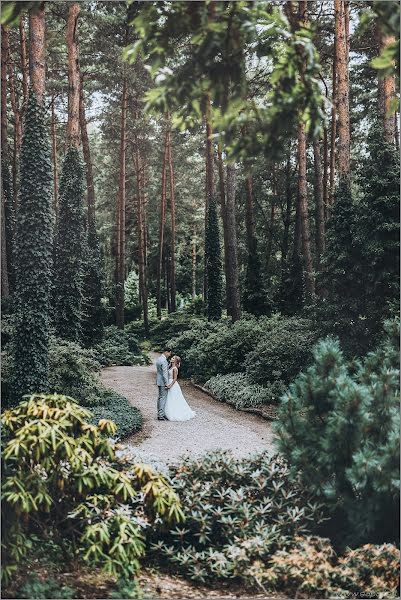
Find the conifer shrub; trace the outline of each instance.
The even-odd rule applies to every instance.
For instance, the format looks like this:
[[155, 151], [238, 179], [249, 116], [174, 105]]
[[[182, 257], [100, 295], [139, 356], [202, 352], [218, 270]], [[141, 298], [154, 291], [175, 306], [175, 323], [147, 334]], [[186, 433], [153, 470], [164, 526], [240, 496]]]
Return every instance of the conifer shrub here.
[[84, 172], [80, 154], [77, 148], [70, 146], [67, 150], [62, 167], [60, 179], [59, 208], [55, 246], [54, 306], [54, 323], [57, 336], [61, 338], [77, 342], [81, 341], [82, 331], [83, 273], [83, 250], [86, 245], [85, 241], [83, 204], [84, 184], [83, 178]]
[[99, 243], [96, 228], [95, 220], [91, 218], [88, 223], [88, 230], [83, 245], [84, 249], [83, 260], [83, 295], [81, 331], [81, 339], [84, 346], [89, 347], [101, 341], [103, 337], [104, 328], [105, 312], [102, 302], [103, 278]]
[[103, 340], [93, 348], [97, 359], [102, 366], [124, 365], [128, 366], [140, 364], [148, 364], [147, 356], [140, 350], [138, 338], [127, 329], [122, 330], [114, 326], [109, 326], [104, 329]]
[[3, 577], [6, 583], [11, 579], [19, 564], [27, 559], [32, 545], [30, 537], [33, 533], [44, 540], [51, 538], [60, 546], [66, 560], [78, 559], [90, 566], [101, 566], [112, 576], [128, 576], [139, 569], [139, 560], [145, 552], [145, 530], [157, 521], [167, 528], [184, 520], [178, 497], [164, 478], [145, 465], [138, 464], [122, 466], [117, 464], [113, 447], [105, 436], [115, 433], [115, 424], [104, 419], [96, 426], [89, 423], [90, 413], [70, 397], [59, 395], [32, 395], [12, 410], [3, 411], [2, 418], [4, 447], [2, 475], [3, 509]]
[[279, 435], [279, 448], [296, 473], [300, 473], [304, 482], [317, 496], [325, 501], [333, 516], [332, 527], [340, 539], [353, 546], [365, 542], [379, 543], [397, 541], [399, 509], [399, 320], [386, 322], [386, 339], [377, 350], [350, 365], [346, 361], [337, 340], [328, 338], [319, 342], [313, 351], [314, 363], [291, 384], [281, 403], [277, 431]]
[[323, 519], [322, 507], [300, 483], [292, 480], [288, 467], [281, 457], [272, 457], [264, 453], [241, 459], [234, 459], [230, 453], [220, 451], [209, 453], [199, 458], [188, 458], [171, 470], [172, 484], [180, 498], [185, 516], [185, 524], [175, 527], [166, 534], [162, 532], [150, 536], [151, 549], [188, 577], [197, 581], [212, 581], [216, 579], [246, 579], [248, 570], [256, 563], [267, 563], [277, 550], [289, 546], [295, 536], [304, 534]]
[[45, 112], [44, 107], [37, 102], [35, 95], [31, 89], [25, 117], [24, 132], [21, 151], [19, 204], [16, 225], [15, 250], [15, 289], [13, 298], [14, 320], [14, 332], [12, 344], [12, 351], [14, 359], [12, 390], [13, 401], [17, 403], [23, 394], [48, 391], [48, 365], [50, 294], [53, 240], [52, 199], [52, 167]]

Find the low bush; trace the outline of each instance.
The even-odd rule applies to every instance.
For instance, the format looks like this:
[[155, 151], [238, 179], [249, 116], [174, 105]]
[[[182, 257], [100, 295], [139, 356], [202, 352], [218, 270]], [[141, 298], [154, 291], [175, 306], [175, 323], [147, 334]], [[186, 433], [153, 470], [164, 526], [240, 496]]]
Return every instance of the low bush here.
[[33, 532], [44, 540], [52, 539], [61, 549], [66, 560], [78, 559], [90, 566], [101, 566], [112, 576], [127, 577], [139, 568], [139, 561], [145, 550], [145, 531], [160, 522], [166, 529], [184, 520], [178, 497], [164, 478], [145, 465], [140, 464], [125, 466], [119, 465], [112, 446], [106, 437], [115, 433], [115, 424], [103, 419], [96, 426], [88, 423], [90, 413], [73, 399], [62, 395], [33, 395], [11, 410], [5, 410], [2, 415], [4, 449], [2, 454], [3, 532], [3, 577], [8, 583], [21, 562], [26, 560], [32, 547], [31, 536]]
[[172, 470], [172, 486], [180, 497], [185, 517], [185, 524], [174, 528], [165, 534], [161, 531], [150, 537], [152, 549], [192, 579], [204, 582], [216, 579], [246, 578], [248, 570], [254, 563], [261, 562], [266, 563], [277, 550], [287, 546], [295, 536], [307, 533], [310, 528], [323, 520], [321, 506], [315, 502], [309, 492], [299, 483], [291, 480], [289, 468], [280, 457], [271, 457], [264, 453], [239, 460], [226, 452], [213, 452], [196, 459], [189, 458]]
[[386, 322], [386, 339], [375, 352], [368, 354], [366, 358], [348, 365], [336, 339], [329, 338], [318, 343], [313, 352], [314, 362], [289, 388], [281, 403], [277, 428], [280, 450], [307, 486], [330, 507], [333, 515], [332, 526], [340, 540], [352, 546], [367, 542], [394, 542], [399, 540], [399, 406], [399, 320]]
[[90, 408], [92, 415], [91, 423], [96, 423], [101, 419], [105, 419], [113, 421], [117, 427], [116, 436], [118, 439], [126, 437], [141, 430], [143, 424], [143, 420], [141, 412], [130, 404], [126, 397], [106, 388], [105, 389], [102, 400], [102, 405], [92, 406]]
[[189, 354], [201, 338], [208, 336], [210, 324], [203, 320], [197, 319], [193, 319], [191, 328], [185, 331], [180, 335], [169, 340], [168, 343], [171, 347], [174, 353], [180, 356], [182, 360], [181, 364], [180, 373], [181, 377], [197, 377], [194, 365]]
[[38, 579], [37, 577], [30, 577], [18, 590], [18, 597], [24, 599], [52, 599], [56, 600], [61, 599], [71, 599], [78, 598], [77, 591], [70, 587], [65, 585], [61, 586], [59, 582], [52, 577], [45, 580]]
[[102, 366], [115, 366], [113, 365], [129, 366], [137, 364], [148, 364], [147, 356], [140, 351], [138, 337], [127, 329], [122, 330], [114, 326], [109, 326], [105, 328], [103, 340], [93, 348], [96, 358]]
[[257, 384], [265, 385], [274, 381], [281, 381], [288, 385], [312, 360], [312, 353], [313, 347], [319, 337], [319, 332], [309, 320], [296, 317], [287, 317], [276, 316], [264, 321], [263, 333], [258, 342], [247, 355], [245, 360], [246, 372], [250, 381]]
[[235, 373], [224, 375], [218, 375], [208, 380], [204, 386], [218, 400], [232, 405], [239, 410], [264, 404], [277, 403], [280, 397], [285, 392], [285, 385], [280, 381], [274, 382], [265, 386], [262, 386], [250, 383], [245, 373]]

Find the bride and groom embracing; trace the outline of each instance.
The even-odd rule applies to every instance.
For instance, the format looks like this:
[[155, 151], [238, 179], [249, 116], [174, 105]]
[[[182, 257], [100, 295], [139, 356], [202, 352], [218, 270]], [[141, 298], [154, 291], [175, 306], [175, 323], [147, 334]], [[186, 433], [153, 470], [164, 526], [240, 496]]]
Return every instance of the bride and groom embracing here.
[[193, 418], [197, 414], [188, 406], [177, 379], [181, 361], [180, 356], [172, 356], [170, 363], [170, 368], [167, 360], [172, 354], [171, 349], [167, 347], [156, 361], [158, 394], [157, 407], [157, 416], [158, 420], [180, 421], [185, 421]]

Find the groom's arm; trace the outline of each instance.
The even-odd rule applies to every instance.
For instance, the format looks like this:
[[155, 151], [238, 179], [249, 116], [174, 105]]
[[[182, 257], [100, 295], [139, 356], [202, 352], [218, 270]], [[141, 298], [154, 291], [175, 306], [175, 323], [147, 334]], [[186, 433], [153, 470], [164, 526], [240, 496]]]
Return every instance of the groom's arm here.
[[162, 374], [164, 382], [167, 387], [168, 384], [168, 365], [167, 360], [164, 360], [162, 364]]

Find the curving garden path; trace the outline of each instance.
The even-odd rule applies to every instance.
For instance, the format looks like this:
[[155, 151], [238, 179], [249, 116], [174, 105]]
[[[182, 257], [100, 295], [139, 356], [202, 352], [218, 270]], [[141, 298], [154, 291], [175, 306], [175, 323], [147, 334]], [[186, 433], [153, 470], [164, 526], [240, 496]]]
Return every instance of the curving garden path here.
[[188, 453], [193, 456], [209, 450], [223, 449], [232, 451], [235, 456], [240, 457], [253, 452], [265, 450], [274, 451], [273, 444], [274, 436], [271, 423], [251, 414], [237, 411], [229, 405], [216, 401], [184, 380], [179, 381], [189, 405], [198, 413], [195, 418], [186, 422], [157, 421], [156, 416], [156, 400], [157, 396], [155, 360], [159, 356], [151, 352], [152, 366], [122, 366], [105, 368], [102, 372], [102, 380], [105, 385], [126, 396], [132, 405], [140, 409], [144, 419], [143, 431], [124, 442], [137, 447], [141, 453], [148, 454], [165, 463], [172, 461]]

